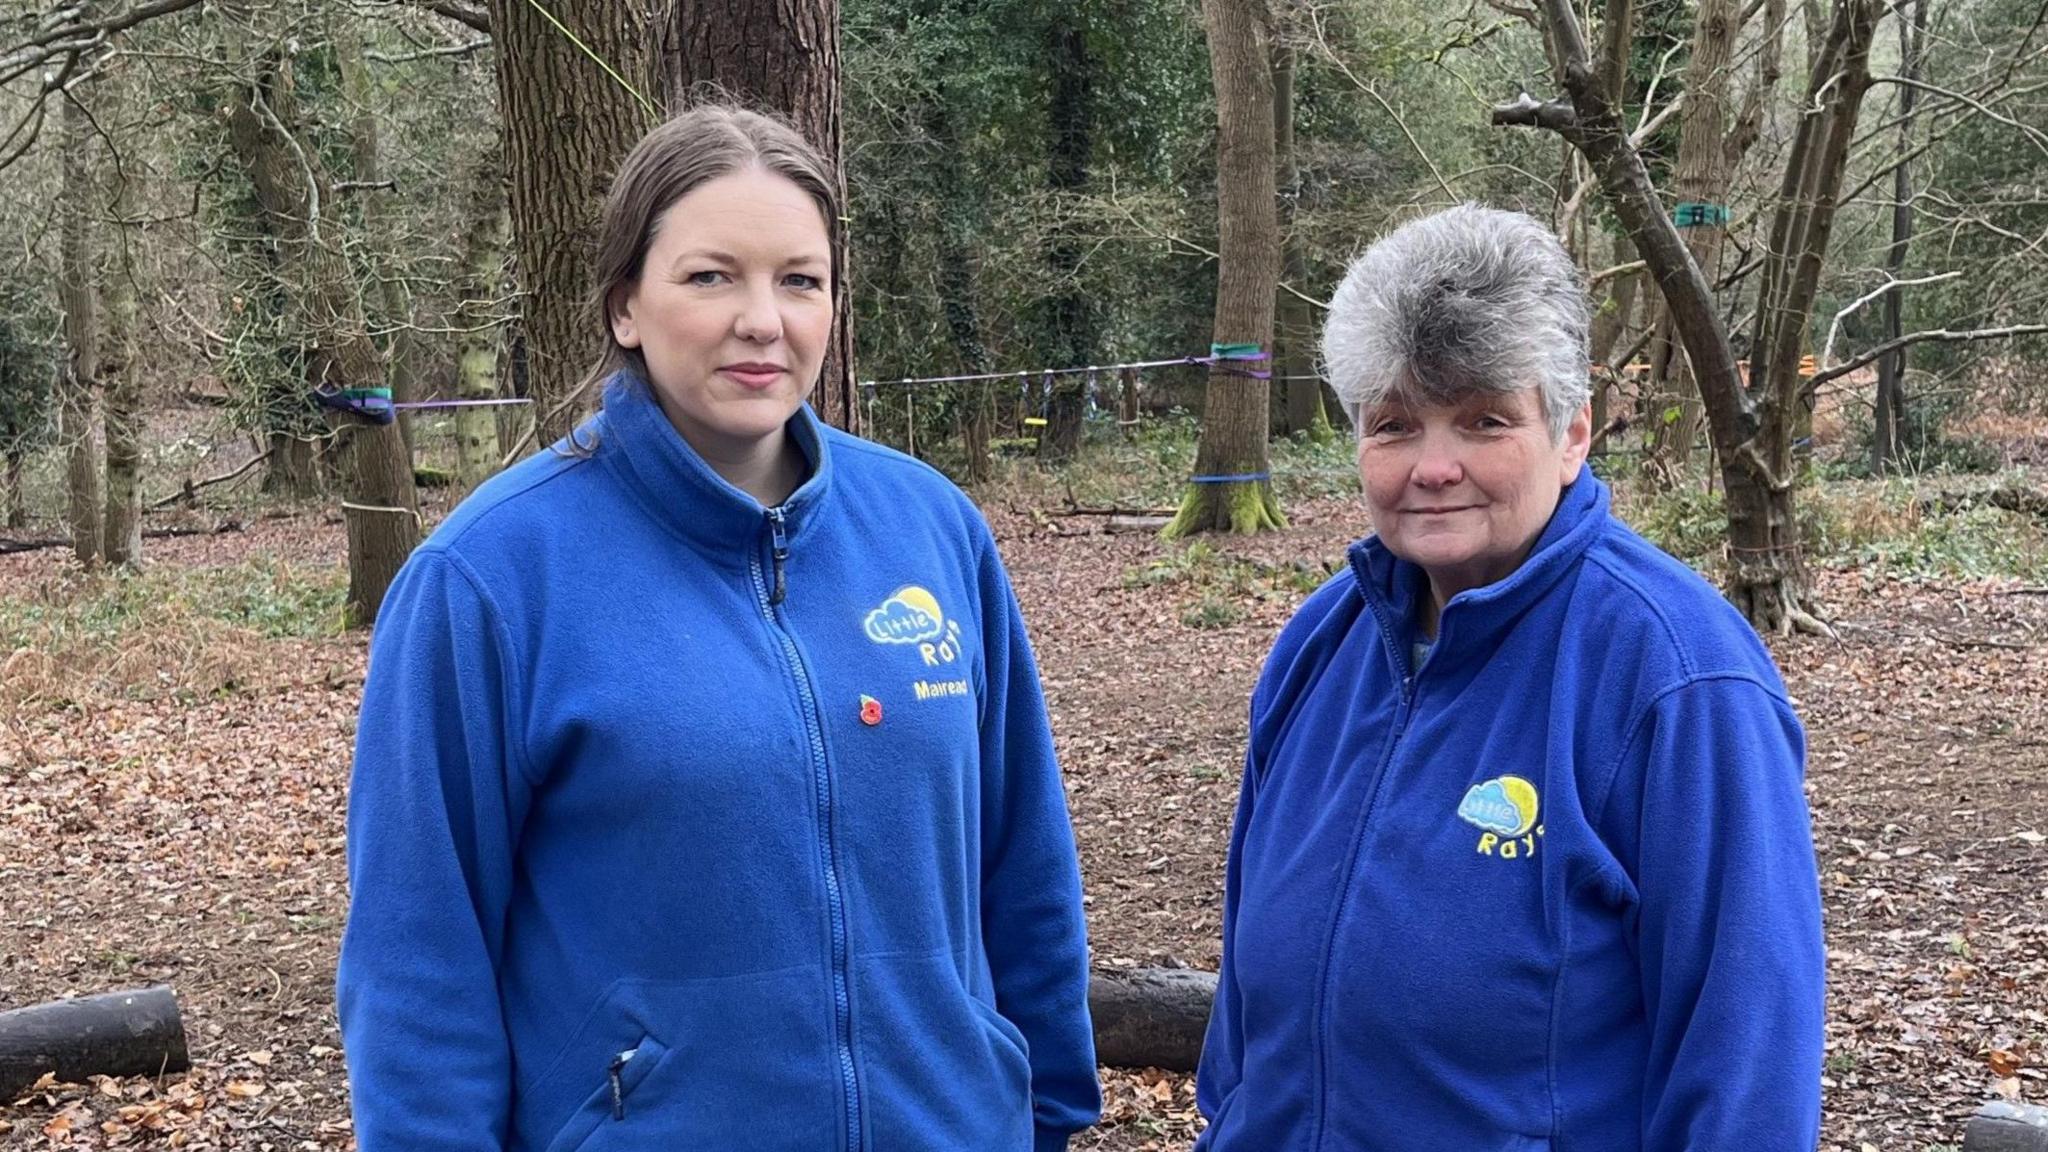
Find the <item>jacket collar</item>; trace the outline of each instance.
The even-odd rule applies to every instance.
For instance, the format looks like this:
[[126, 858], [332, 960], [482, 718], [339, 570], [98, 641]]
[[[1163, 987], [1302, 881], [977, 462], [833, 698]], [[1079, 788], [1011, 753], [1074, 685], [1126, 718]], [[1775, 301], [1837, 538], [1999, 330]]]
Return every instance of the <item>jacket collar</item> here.
[[[605, 384], [601, 412], [574, 438], [587, 445], [595, 437], [595, 455], [612, 467], [654, 519], [693, 546], [712, 554], [758, 545], [769, 527], [769, 512], [754, 497], [720, 477], [674, 428], [644, 380], [630, 372], [619, 372]], [[786, 426], [807, 464], [807, 477], [780, 506], [787, 536], [794, 538], [825, 501], [832, 484], [831, 458], [823, 428], [807, 404], [798, 408]]]
[[[1431, 664], [1458, 662], [1491, 651], [1499, 637], [1578, 563], [1609, 520], [1610, 495], [1606, 486], [1584, 464], [1577, 478], [1562, 491], [1556, 510], [1522, 564], [1504, 579], [1454, 595], [1441, 611]], [[1416, 622], [1419, 598], [1429, 595], [1427, 576], [1419, 566], [1395, 556], [1375, 535], [1351, 545], [1348, 556], [1359, 590], [1387, 632], [1387, 653], [1398, 679], [1412, 673], [1410, 653], [1419, 637]]]

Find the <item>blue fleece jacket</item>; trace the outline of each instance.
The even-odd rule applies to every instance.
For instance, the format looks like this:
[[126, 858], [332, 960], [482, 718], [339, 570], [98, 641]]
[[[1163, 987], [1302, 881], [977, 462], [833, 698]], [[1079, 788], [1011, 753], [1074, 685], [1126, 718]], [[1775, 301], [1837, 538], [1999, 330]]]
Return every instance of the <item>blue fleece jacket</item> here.
[[1611, 518], [1605, 486], [1582, 471], [1522, 567], [1505, 580], [1453, 596], [1419, 668], [1413, 665], [1417, 597], [1428, 595], [1424, 574], [1370, 539], [1352, 548], [1349, 567], [1311, 596], [1282, 633], [1254, 694], [1248, 758], [1228, 862], [1222, 974], [1197, 1085], [1207, 1152], [1811, 1152], [1818, 1139], [1824, 964], [1816, 868], [1802, 786], [1804, 736], [1769, 656], [1748, 626], [1710, 585]]
[[383, 605], [371, 651], [349, 807], [348, 860], [353, 895], [337, 984], [357, 1135], [363, 1152], [471, 1149], [954, 1152], [1056, 1150], [1098, 1114], [1077, 857], [1034, 663], [1004, 570], [980, 512], [933, 470], [900, 454], [823, 427], [804, 409], [789, 426], [811, 467], [806, 483], [773, 511], [725, 483], [691, 451], [638, 381], [620, 378], [581, 440], [598, 445], [585, 459], [545, 452], [496, 477], [460, 506], [407, 563]]

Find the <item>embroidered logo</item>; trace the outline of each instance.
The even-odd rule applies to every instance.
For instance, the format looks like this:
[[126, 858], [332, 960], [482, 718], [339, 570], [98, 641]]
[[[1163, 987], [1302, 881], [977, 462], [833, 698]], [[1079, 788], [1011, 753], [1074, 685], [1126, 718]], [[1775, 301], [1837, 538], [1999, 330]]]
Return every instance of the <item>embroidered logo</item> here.
[[1534, 785], [1520, 776], [1504, 775], [1471, 786], [1457, 808], [1458, 817], [1482, 830], [1476, 849], [1479, 854], [1507, 859], [1536, 855], [1537, 840], [1543, 835], [1543, 827], [1539, 824], [1540, 798]]
[[927, 668], [955, 663], [961, 652], [961, 630], [958, 621], [947, 619], [936, 597], [922, 586], [906, 585], [893, 592], [881, 605], [865, 614], [864, 629], [867, 637], [875, 643], [893, 645], [914, 645]]

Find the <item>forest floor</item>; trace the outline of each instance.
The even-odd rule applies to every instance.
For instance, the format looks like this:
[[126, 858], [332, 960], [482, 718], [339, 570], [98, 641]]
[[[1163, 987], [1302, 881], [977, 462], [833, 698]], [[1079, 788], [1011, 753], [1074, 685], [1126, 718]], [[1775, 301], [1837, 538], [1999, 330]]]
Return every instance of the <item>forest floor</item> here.
[[[333, 635], [343, 534], [332, 514], [305, 509], [271, 517], [243, 514], [235, 531], [150, 541], [149, 573], [126, 581], [80, 575], [57, 549], [0, 557], [0, 1009], [150, 982], [174, 985], [184, 1005], [195, 1068], [186, 1074], [39, 1087], [0, 1105], [0, 1147], [349, 1148], [352, 1140], [331, 981], [345, 908], [343, 814], [354, 714], [364, 668], [363, 638]], [[1828, 1152], [1953, 1150], [1972, 1109], [1998, 1096], [2048, 1103], [2048, 591], [2010, 577], [1929, 574], [1912, 549], [1953, 550], [1957, 537], [1919, 523], [1914, 543], [1860, 545], [1860, 561], [1821, 566], [1817, 593], [1839, 636], [1771, 642], [1811, 734], [1809, 782], [1828, 927], [1830, 984], [1823, 1143]], [[1039, 653], [1082, 854], [1098, 966], [1216, 965], [1223, 855], [1237, 788], [1248, 692], [1276, 630], [1364, 527], [1355, 497], [1310, 494], [1289, 500], [1290, 530], [1262, 538], [1165, 545], [1148, 533], [1108, 534], [1103, 517], [1061, 514], [1066, 501], [1041, 484], [984, 495]], [[1198, 1127], [1189, 1077], [1144, 1072], [1105, 1074], [1106, 1119], [1077, 1149], [1184, 1149]], [[1656, 514], [1663, 529], [1683, 534], [1692, 511]], [[1840, 515], [1830, 530], [1855, 537], [1856, 517]]]

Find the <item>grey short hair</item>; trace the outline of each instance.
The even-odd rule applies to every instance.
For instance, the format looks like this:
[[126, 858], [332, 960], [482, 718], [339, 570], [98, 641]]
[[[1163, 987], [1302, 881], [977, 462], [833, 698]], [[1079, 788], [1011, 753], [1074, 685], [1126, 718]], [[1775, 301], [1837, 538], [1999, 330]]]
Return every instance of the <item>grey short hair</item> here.
[[1591, 395], [1588, 343], [1591, 311], [1579, 271], [1555, 235], [1531, 216], [1467, 203], [1405, 224], [1382, 237], [1353, 262], [1329, 305], [1322, 350], [1328, 380], [1353, 417], [1394, 397], [1425, 404], [1454, 403], [1476, 391], [1506, 393], [1537, 386], [1553, 439], [1559, 438]]

